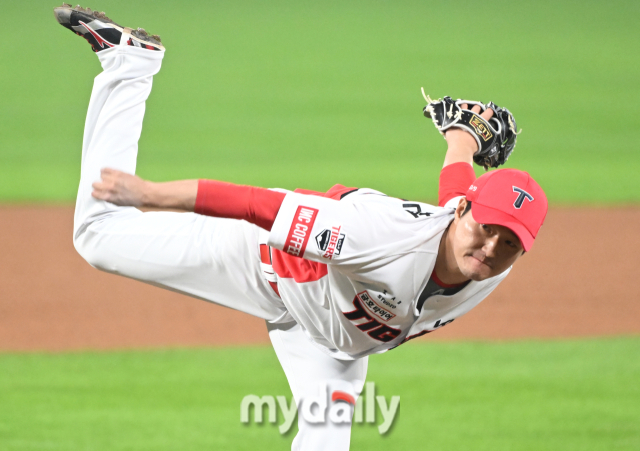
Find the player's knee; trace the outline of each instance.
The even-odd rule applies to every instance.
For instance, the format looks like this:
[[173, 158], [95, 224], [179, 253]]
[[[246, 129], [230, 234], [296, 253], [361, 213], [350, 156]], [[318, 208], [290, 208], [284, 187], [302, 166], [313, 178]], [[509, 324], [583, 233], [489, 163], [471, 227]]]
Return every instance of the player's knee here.
[[74, 241], [73, 239], [74, 246], [79, 255], [92, 266], [95, 266], [96, 257], [97, 257], [96, 253], [92, 247], [92, 246], [87, 245], [87, 241], [83, 235], [78, 236], [74, 236]]
[[79, 255], [93, 267], [104, 271], [108, 271], [106, 263], [108, 259], [107, 255], [108, 251], [96, 236], [91, 236], [87, 232], [83, 233], [77, 234], [74, 237], [74, 246]]

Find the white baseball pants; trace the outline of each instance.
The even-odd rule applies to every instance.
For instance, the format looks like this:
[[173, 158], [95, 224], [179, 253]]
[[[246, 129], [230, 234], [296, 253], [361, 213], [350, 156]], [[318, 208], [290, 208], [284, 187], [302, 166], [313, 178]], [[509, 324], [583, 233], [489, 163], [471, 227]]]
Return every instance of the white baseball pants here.
[[[191, 213], [144, 212], [132, 207], [120, 207], [91, 197], [92, 183], [100, 179], [100, 169], [108, 167], [135, 174], [138, 142], [141, 133], [146, 100], [150, 94], [153, 77], [160, 69], [164, 53], [123, 45], [97, 53], [104, 70], [95, 80], [87, 115], [83, 142], [81, 175], [74, 221], [74, 244], [79, 253], [93, 266], [101, 270], [135, 279], [244, 312], [267, 320], [271, 340], [298, 404], [308, 396], [316, 396], [322, 386], [345, 392], [356, 398], [366, 378], [367, 358], [354, 361], [337, 361], [315, 347], [296, 323], [276, 324], [286, 313], [284, 305], [264, 278], [261, 270], [258, 241], [259, 227], [243, 221], [207, 217]], [[299, 414], [299, 431], [291, 448], [295, 450], [345, 450], [349, 448], [350, 424], [309, 423]]]

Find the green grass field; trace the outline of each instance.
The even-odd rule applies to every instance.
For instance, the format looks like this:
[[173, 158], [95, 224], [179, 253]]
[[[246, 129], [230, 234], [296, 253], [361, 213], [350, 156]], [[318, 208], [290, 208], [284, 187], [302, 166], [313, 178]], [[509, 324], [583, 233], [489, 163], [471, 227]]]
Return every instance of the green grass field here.
[[[378, 395], [401, 397], [399, 413], [392, 431], [381, 437], [374, 425], [354, 425], [352, 450], [421, 449], [492, 451], [509, 450], [617, 451], [640, 449], [640, 337], [590, 340], [499, 343], [427, 343], [411, 344], [370, 360], [368, 379], [376, 382]], [[287, 449], [294, 433], [282, 438], [275, 425], [240, 424], [240, 401], [246, 394], [291, 396], [288, 386], [272, 349], [266, 348], [209, 349], [91, 353], [0, 355], [0, 449], [8, 451], [37, 450], [255, 450]]]
[[[511, 108], [524, 131], [509, 166], [528, 170], [543, 184], [553, 203], [637, 203], [640, 199], [640, 133], [634, 106], [640, 103], [640, 51], [636, 28], [640, 5], [637, 1], [531, 1], [451, 2], [411, 0], [342, 2], [297, 0], [196, 2], [97, 0], [87, 6], [106, 11], [113, 18], [128, 26], [141, 26], [162, 35], [168, 49], [162, 72], [156, 77], [141, 143], [139, 174], [157, 180], [205, 177], [272, 187], [326, 189], [335, 183], [373, 187], [401, 197], [434, 200], [445, 143], [422, 114], [421, 85], [434, 97], [447, 95], [493, 101]], [[83, 124], [93, 78], [100, 70], [98, 62], [86, 43], [58, 25], [52, 15], [53, 0], [3, 3], [0, 51], [2, 98], [0, 113], [0, 201], [72, 202], [77, 187]]]

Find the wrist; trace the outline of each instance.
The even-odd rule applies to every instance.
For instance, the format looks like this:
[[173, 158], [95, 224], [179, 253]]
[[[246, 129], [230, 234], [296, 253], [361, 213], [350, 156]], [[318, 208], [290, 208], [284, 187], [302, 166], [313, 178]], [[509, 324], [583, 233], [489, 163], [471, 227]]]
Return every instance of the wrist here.
[[141, 189], [140, 200], [143, 207], [156, 208], [161, 207], [161, 205], [158, 205], [157, 184], [149, 181], [143, 180], [142, 182]]
[[451, 164], [462, 162], [463, 163], [473, 164], [473, 156], [476, 152], [476, 148], [471, 147], [467, 146], [462, 146], [450, 145], [445, 156], [444, 165], [445, 167]]
[[472, 158], [475, 153], [477, 152], [478, 148], [478, 147], [475, 142], [473, 144], [469, 144], [461, 145], [460, 144], [448, 147], [450, 148], [455, 152], [459, 153], [464, 154]]
[[445, 137], [447, 141], [448, 145], [444, 166], [458, 162], [473, 163], [473, 157], [478, 149], [478, 145], [475, 139], [468, 131], [458, 128], [452, 128], [446, 132]]

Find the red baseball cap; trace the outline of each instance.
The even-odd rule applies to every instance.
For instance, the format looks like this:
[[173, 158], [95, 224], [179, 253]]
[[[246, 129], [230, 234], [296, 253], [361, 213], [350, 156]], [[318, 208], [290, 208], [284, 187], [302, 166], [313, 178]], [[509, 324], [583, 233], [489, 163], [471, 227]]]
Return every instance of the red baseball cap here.
[[484, 224], [495, 224], [507, 227], [517, 235], [520, 240], [525, 251], [529, 251], [537, 234], [545, 219], [548, 208], [547, 198], [543, 190], [528, 173], [514, 169], [499, 169], [484, 174], [473, 183], [467, 192], [466, 199], [472, 202], [472, 214], [475, 221]]

